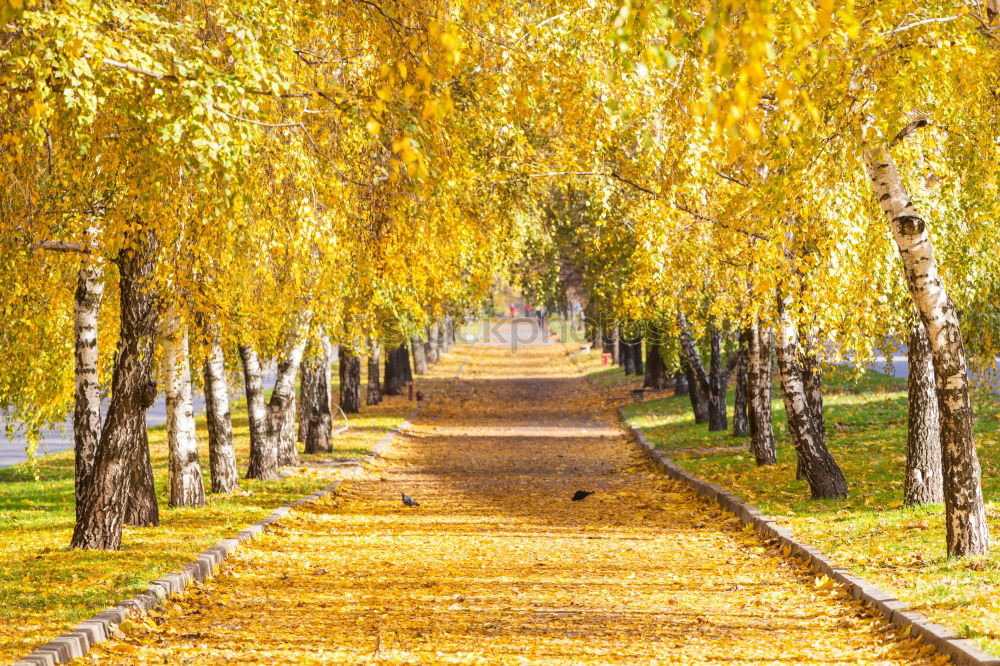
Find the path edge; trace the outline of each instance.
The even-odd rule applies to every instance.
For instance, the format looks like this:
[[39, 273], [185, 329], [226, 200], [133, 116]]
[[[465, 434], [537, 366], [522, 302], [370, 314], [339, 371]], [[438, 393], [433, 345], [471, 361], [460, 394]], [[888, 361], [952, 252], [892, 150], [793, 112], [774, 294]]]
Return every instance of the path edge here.
[[[229, 558], [241, 543], [255, 539], [296, 508], [332, 494], [344, 481], [338, 480], [315, 492], [277, 507], [266, 517], [243, 528], [233, 537], [225, 539], [197, 555], [194, 561], [177, 571], [151, 581], [148, 588], [135, 596], [96, 614], [14, 662], [12, 666], [53, 666], [66, 663], [86, 655], [92, 648], [120, 631], [119, 625], [131, 616], [143, 616], [152, 610], [163, 605], [170, 598], [181, 593], [194, 582], [203, 582], [215, 576], [220, 564]], [[416, 406], [405, 420], [383, 436], [361, 460], [363, 464], [370, 464], [383, 455], [394, 439], [409, 426], [422, 407]]]
[[873, 608], [892, 625], [900, 629], [908, 629], [911, 635], [922, 639], [961, 666], [1000, 666], [1000, 658], [986, 653], [970, 640], [963, 638], [949, 628], [933, 622], [926, 616], [869, 582], [832, 563], [826, 554], [794, 537], [791, 531], [765, 515], [757, 508], [720, 485], [706, 481], [679, 467], [667, 453], [654, 447], [640, 428], [629, 423], [623, 408], [619, 407], [618, 412], [620, 418], [648, 457], [670, 478], [686, 485], [698, 495], [721, 506], [725, 510], [733, 514], [745, 525], [750, 525], [763, 539], [777, 541], [813, 571], [826, 576], [843, 585], [852, 597]]

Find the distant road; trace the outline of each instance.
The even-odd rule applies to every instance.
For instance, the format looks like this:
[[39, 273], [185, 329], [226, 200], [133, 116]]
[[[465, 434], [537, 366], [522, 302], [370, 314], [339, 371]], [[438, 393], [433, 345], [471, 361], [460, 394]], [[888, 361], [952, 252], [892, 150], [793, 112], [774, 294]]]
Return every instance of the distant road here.
[[[61, 430], [59, 428], [43, 431], [43, 441], [38, 444], [38, 456], [47, 453], [55, 453], [73, 448], [72, 416], [69, 416]], [[24, 449], [25, 445], [25, 440], [22, 436], [12, 440], [3, 432], [0, 436], [0, 468], [7, 467], [23, 462], [27, 460]], [[165, 396], [160, 395], [154, 405], [147, 411], [146, 418], [148, 428], [166, 423], [166, 413]], [[203, 393], [198, 392], [193, 396], [196, 415], [204, 412], [205, 406]]]
[[[899, 378], [907, 379], [908, 373], [908, 357], [903, 349], [902, 353], [898, 353], [892, 356], [891, 364], [887, 366], [886, 359], [883, 358], [867, 366], [871, 370]], [[976, 373], [972, 373], [972, 383], [977, 386], [986, 385], [994, 391], [1000, 391], [1000, 377], [985, 377], [976, 375]], [[997, 359], [997, 366], [1000, 367], [1000, 359]]]
[[869, 370], [871, 370], [899, 378], [906, 378], [908, 375], [908, 356], [905, 354], [897, 354], [892, 357], [891, 364], [887, 367], [886, 359], [883, 358], [867, 366]]
[[[38, 455], [73, 449], [72, 415], [70, 415], [62, 427], [43, 431], [43, 439], [38, 446]], [[22, 436], [11, 440], [0, 427], [0, 468], [9, 467], [28, 460], [25, 454], [25, 440]], [[147, 428], [166, 424], [166, 412], [165, 397], [162, 393], [146, 415]], [[202, 414], [205, 410], [204, 392], [196, 390], [193, 395], [194, 414]], [[264, 379], [265, 387], [272, 386], [275, 379], [275, 368], [265, 368]], [[243, 396], [242, 387], [230, 386], [230, 395], [234, 400]], [[103, 407], [106, 411], [107, 404]]]

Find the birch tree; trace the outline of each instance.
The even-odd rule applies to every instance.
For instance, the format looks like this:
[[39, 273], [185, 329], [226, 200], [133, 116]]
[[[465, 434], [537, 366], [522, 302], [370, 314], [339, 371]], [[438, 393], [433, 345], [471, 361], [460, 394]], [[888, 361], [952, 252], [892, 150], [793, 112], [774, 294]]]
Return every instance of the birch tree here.
[[186, 327], [176, 315], [167, 315], [162, 340], [162, 375], [165, 386], [167, 419], [168, 465], [169, 506], [198, 507], [205, 505], [205, 492], [198, 452], [193, 406], [189, 341]]

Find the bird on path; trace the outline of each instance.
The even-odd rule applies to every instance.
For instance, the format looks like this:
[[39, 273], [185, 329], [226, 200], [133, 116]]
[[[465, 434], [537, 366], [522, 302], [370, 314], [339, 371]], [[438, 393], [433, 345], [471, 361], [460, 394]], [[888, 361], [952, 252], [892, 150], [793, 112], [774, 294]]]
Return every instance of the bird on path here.
[[590, 495], [594, 494], [595, 491], [576, 490], [572, 497], [572, 501], [580, 501], [584, 499]]
[[409, 507], [413, 507], [420, 506], [418, 502], [409, 496], [405, 493], [401, 493], [402, 502], [405, 506]]

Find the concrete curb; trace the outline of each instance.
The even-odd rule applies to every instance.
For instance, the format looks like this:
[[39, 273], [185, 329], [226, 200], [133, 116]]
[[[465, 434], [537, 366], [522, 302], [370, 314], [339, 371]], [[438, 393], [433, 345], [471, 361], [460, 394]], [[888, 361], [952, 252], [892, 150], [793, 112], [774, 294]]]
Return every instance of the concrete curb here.
[[[336, 481], [325, 488], [276, 508], [267, 517], [242, 529], [232, 538], [225, 539], [196, 556], [195, 560], [178, 571], [152, 581], [147, 589], [134, 597], [97, 614], [15, 662], [12, 666], [52, 666], [83, 657], [93, 646], [106, 640], [119, 631], [118, 626], [129, 617], [141, 617], [173, 596], [182, 593], [192, 582], [202, 582], [214, 576], [220, 564], [232, 555], [239, 544], [255, 538], [268, 530], [270, 526], [282, 519], [293, 509], [333, 493], [343, 481]], [[409, 426], [420, 410], [419, 405], [409, 415], [406, 420], [386, 434], [358, 464], [358, 469], [381, 456], [401, 430]]]
[[844, 586], [851, 595], [877, 610], [891, 624], [901, 629], [909, 629], [910, 634], [920, 638], [962, 666], [1000, 666], [1000, 658], [983, 652], [972, 641], [962, 638], [952, 630], [933, 622], [921, 613], [911, 610], [907, 603], [899, 600], [870, 583], [833, 564], [825, 554], [795, 538], [789, 529], [781, 526], [761, 513], [755, 506], [745, 503], [737, 496], [720, 486], [697, 477], [676, 465], [666, 452], [655, 449], [639, 427], [628, 424], [623, 409], [618, 408], [619, 415], [644, 451], [668, 477], [687, 485], [697, 494], [737, 516], [743, 524], [752, 526], [759, 535], [768, 541], [775, 541], [801, 560], [813, 571], [825, 575]]

